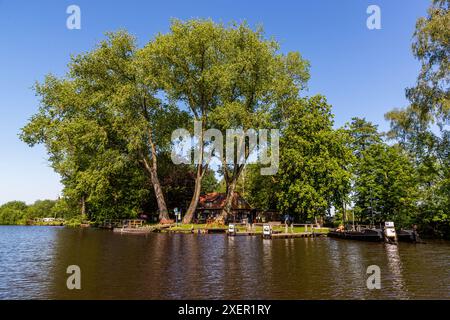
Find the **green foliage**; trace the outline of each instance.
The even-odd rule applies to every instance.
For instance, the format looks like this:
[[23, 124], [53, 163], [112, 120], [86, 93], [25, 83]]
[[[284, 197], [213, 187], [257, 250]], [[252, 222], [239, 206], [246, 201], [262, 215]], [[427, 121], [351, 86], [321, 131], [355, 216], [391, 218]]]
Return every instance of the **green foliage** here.
[[68, 227], [72, 227], [72, 228], [76, 227], [80, 227], [81, 225], [82, 224], [87, 222], [87, 217], [83, 215], [79, 215], [72, 217], [64, 222], [64, 226]]
[[214, 192], [217, 190], [218, 186], [218, 182], [215, 176], [215, 172], [212, 170], [208, 170], [205, 174], [202, 180], [202, 192], [205, 193], [209, 193]]
[[280, 149], [281, 147], [279, 178], [280, 183], [278, 195], [279, 199], [279, 207], [283, 213], [297, 214], [304, 221], [315, 216], [324, 216], [332, 206], [339, 207], [343, 206], [350, 188], [350, 174], [347, 168], [352, 160], [351, 149], [346, 146], [347, 134], [344, 130], [334, 130], [331, 109], [323, 96], [315, 96], [308, 99], [302, 99], [290, 109], [290, 116], [283, 134]]
[[370, 122], [360, 118], [354, 117], [350, 123], [346, 127], [346, 129], [349, 134], [351, 138], [348, 142], [349, 147], [351, 148], [357, 158], [361, 158], [364, 151], [368, 149], [371, 145], [382, 142], [382, 138], [380, 133], [378, 132], [378, 128]]
[[77, 208], [80, 213], [85, 209], [89, 219], [94, 219], [135, 217], [145, 208], [156, 212], [155, 198], [152, 188], [156, 180], [149, 181], [149, 175], [158, 156], [167, 152], [170, 145], [170, 134], [175, 127], [184, 125], [187, 120], [187, 115], [173, 106], [164, 104], [161, 100], [155, 97], [156, 89], [151, 79], [142, 80], [138, 66], [142, 64], [138, 59], [136, 43], [135, 39], [124, 31], [107, 34], [107, 39], [103, 41], [92, 51], [72, 58], [67, 76], [60, 79], [49, 75], [42, 84], [36, 84], [36, 92], [41, 98], [41, 106], [38, 112], [22, 130], [21, 138], [30, 145], [42, 143], [46, 146], [52, 166], [60, 175], [64, 188], [64, 194], [72, 208]]
[[[145, 81], [153, 81], [170, 101], [187, 108], [194, 119], [202, 122], [202, 132], [210, 127], [218, 129], [225, 133], [226, 129], [270, 128], [278, 124], [274, 121], [282, 112], [284, 107], [297, 98], [300, 90], [304, 88], [309, 77], [309, 63], [301, 57], [299, 53], [292, 52], [285, 55], [278, 52], [279, 46], [277, 42], [271, 39], [266, 39], [261, 28], [253, 31], [246, 23], [226, 25], [215, 23], [210, 20], [195, 19], [187, 21], [173, 20], [169, 33], [159, 34], [139, 52], [143, 72]], [[227, 192], [233, 189], [243, 169], [244, 165], [236, 160], [232, 165], [222, 161], [222, 170]], [[196, 187], [201, 183], [202, 173], [209, 166], [206, 159], [196, 159], [199, 163], [196, 179]], [[195, 206], [198, 193], [194, 193], [190, 208], [190, 212], [185, 219], [188, 223]], [[200, 150], [205, 149], [205, 144], [199, 139]], [[246, 148], [245, 160], [252, 151]]]
[[53, 217], [54, 215], [54, 211], [53, 209], [56, 203], [55, 201], [49, 200], [38, 200], [32, 205], [27, 208], [27, 216], [35, 218], [48, 217]]
[[353, 198], [355, 205], [355, 219], [366, 222], [373, 220], [374, 224], [386, 221], [394, 221], [397, 226], [410, 227], [412, 223], [416, 222], [415, 216], [416, 214], [418, 190], [416, 181], [417, 181], [414, 168], [406, 153], [397, 146], [388, 146], [382, 143], [376, 143], [361, 152], [361, 157], [355, 166], [355, 171], [356, 175], [354, 185], [354, 193]]
[[261, 166], [256, 164], [248, 164], [239, 181], [237, 189], [249, 203], [253, 207], [262, 210], [276, 210], [278, 205], [277, 197], [273, 196], [278, 192], [278, 176], [262, 175], [260, 173]]
[[170, 33], [160, 34], [141, 51], [144, 74], [149, 75], [167, 95], [170, 100], [185, 104], [198, 121], [213, 111], [207, 125], [211, 124], [217, 128], [257, 128], [262, 121], [266, 127], [269, 119], [265, 116], [255, 117], [258, 113], [262, 114], [272, 106], [275, 99], [293, 99], [309, 78], [309, 65], [299, 54], [294, 52], [284, 55], [277, 53], [278, 45], [274, 40], [266, 40], [261, 29], [254, 31], [245, 23], [226, 26], [207, 20], [196, 19], [187, 21], [173, 20]]
[[64, 199], [60, 199], [56, 201], [52, 200], [37, 200], [34, 204], [28, 205], [23, 202], [17, 201], [11, 201], [0, 206], [0, 225], [18, 225], [24, 224], [34, 219], [47, 217], [52, 218], [68, 218], [74, 215], [74, 212], [68, 208]]
[[27, 205], [23, 202], [17, 201], [13, 201], [5, 204], [0, 207], [0, 225], [6, 225], [23, 224], [26, 217]]
[[[352, 209], [355, 219], [360, 222], [368, 223], [372, 222], [377, 223], [388, 221], [394, 221], [398, 227], [410, 227], [412, 223], [416, 223], [418, 194], [417, 173], [409, 156], [399, 145], [390, 146], [385, 143], [377, 127], [364, 119], [354, 118], [346, 127], [350, 137], [348, 144], [351, 148], [355, 157], [351, 169], [353, 186], [351, 195], [354, 205]], [[347, 221], [351, 218], [347, 214]]]
[[450, 193], [448, 187], [450, 183], [450, 133], [449, 129], [450, 113], [450, 95], [449, 91], [450, 75], [449, 59], [450, 55], [450, 13], [448, 0], [434, 0], [428, 11], [427, 17], [420, 18], [417, 22], [412, 49], [414, 56], [421, 62], [421, 68], [415, 86], [406, 90], [406, 95], [411, 104], [405, 109], [396, 109], [386, 114], [386, 119], [391, 121], [390, 138], [395, 139], [406, 149], [414, 160], [414, 164], [418, 174], [420, 192], [418, 221], [423, 227], [428, 232], [440, 235], [450, 235]]

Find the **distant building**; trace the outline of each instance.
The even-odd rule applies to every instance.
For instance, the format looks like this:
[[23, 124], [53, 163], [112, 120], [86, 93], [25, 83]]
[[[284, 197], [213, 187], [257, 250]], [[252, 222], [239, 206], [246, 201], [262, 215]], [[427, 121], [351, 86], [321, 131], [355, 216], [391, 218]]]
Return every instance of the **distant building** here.
[[[203, 223], [207, 221], [207, 219], [213, 219], [217, 217], [221, 212], [224, 207], [226, 198], [226, 193], [220, 193], [214, 192], [212, 193], [204, 194], [200, 196], [198, 204], [196, 211], [195, 220], [199, 223]], [[232, 202], [231, 213], [228, 219], [230, 221], [239, 222], [246, 218], [249, 213], [251, 212], [252, 208], [249, 204], [238, 192], [234, 192]]]
[[[242, 197], [239, 192], [234, 192], [232, 202], [231, 212], [227, 222], [242, 222], [247, 219], [250, 213], [254, 213], [254, 221], [258, 222], [275, 221], [280, 219], [279, 215], [277, 211], [263, 211], [252, 208], [245, 198]], [[227, 194], [215, 192], [201, 195], [198, 203], [194, 220], [198, 223], [204, 223], [209, 219], [214, 219], [219, 215], [224, 207]]]

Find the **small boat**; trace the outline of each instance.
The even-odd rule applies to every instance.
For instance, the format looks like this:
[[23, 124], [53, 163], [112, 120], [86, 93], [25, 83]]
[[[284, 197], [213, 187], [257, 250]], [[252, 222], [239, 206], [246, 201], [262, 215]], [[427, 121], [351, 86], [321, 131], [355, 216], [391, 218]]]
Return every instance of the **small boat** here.
[[383, 231], [380, 229], [363, 229], [359, 231], [345, 230], [340, 230], [330, 231], [328, 234], [329, 237], [345, 239], [352, 240], [365, 241], [376, 242], [380, 242], [384, 241]]
[[422, 242], [422, 241], [419, 236], [419, 235], [416, 230], [397, 230], [397, 237], [398, 241], [414, 243], [418, 243]]
[[394, 227], [394, 223], [388, 221], [384, 223], [384, 227], [377, 228], [357, 226], [357, 230], [344, 230], [342, 227], [328, 233], [328, 236], [331, 237], [344, 239], [364, 241], [377, 242], [385, 242], [394, 244], [397, 243], [397, 235]]

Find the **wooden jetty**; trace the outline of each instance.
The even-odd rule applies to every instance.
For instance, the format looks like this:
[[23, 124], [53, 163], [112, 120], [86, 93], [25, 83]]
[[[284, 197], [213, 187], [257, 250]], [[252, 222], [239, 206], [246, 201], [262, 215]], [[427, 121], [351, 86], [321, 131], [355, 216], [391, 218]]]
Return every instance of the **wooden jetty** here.
[[124, 222], [122, 226], [113, 228], [113, 232], [115, 232], [123, 234], [147, 234], [153, 232], [158, 232], [164, 229], [172, 227], [175, 224], [162, 224], [150, 226], [144, 226], [144, 220], [137, 219], [135, 220], [124, 220]]
[[239, 231], [232, 233], [231, 233], [227, 231], [228, 236], [262, 236], [262, 234], [261, 232], [251, 231]]
[[222, 233], [222, 234], [227, 232], [227, 228], [226, 227], [224, 228], [203, 228], [201, 233], [214, 234], [218, 234]]
[[272, 239], [280, 239], [299, 238], [314, 237], [315, 235], [314, 233], [310, 232], [301, 232], [297, 233], [272, 233], [271, 238]]
[[118, 228], [123, 226], [126, 222], [128, 220], [122, 219], [105, 219], [105, 220], [97, 225], [98, 228], [113, 230], [114, 228]]
[[148, 234], [154, 231], [152, 228], [147, 228], [144, 227], [140, 228], [115, 228], [114, 227], [113, 232], [115, 232], [123, 234]]
[[[181, 233], [185, 234], [194, 233], [194, 229], [180, 229], [172, 230], [168, 228], [167, 229], [168, 230], [165, 230], [165, 232], [170, 233]], [[167, 228], [161, 228], [164, 229], [166, 229]], [[161, 230], [161, 229], [159, 230], [160, 232]]]
[[[279, 239], [298, 238], [313, 237], [324, 236], [328, 233], [318, 231], [319, 229], [315, 227], [311, 224], [293, 224], [289, 227], [285, 226], [284, 230], [274, 229], [274, 227], [280, 228], [282, 224], [278, 223], [269, 223], [265, 224], [261, 224], [263, 231], [256, 231], [252, 228], [246, 229], [248, 230], [239, 231], [238, 226], [242, 226], [242, 224], [230, 224], [227, 232], [228, 236], [261, 236], [267, 239]], [[304, 227], [305, 231], [303, 232], [294, 232], [294, 226]]]
[[[280, 239], [301, 238], [305, 238], [314, 237], [325, 236], [328, 234], [325, 232], [316, 231], [320, 229], [311, 224], [291, 224], [289, 227], [285, 225], [284, 231], [278, 230], [274, 230], [272, 226], [267, 224], [263, 226], [263, 237], [266, 239]], [[294, 227], [303, 227], [305, 232], [294, 232]]]
[[[227, 235], [230, 236], [251, 236], [262, 235], [262, 233], [261, 232], [257, 232], [252, 228], [247, 228], [247, 224], [243, 223], [233, 223], [229, 225], [227, 230], [226, 231]], [[245, 230], [239, 230], [238, 227], [243, 227], [247, 229]]]

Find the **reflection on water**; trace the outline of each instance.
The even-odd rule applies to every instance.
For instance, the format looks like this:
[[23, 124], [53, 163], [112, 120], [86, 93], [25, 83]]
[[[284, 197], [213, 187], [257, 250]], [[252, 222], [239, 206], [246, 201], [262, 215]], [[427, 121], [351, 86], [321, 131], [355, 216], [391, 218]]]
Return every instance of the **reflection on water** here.
[[[423, 245], [403, 244], [395, 245], [359, 242], [323, 238], [309, 239], [264, 240], [259, 237], [241, 237], [229, 238], [224, 235], [152, 234], [145, 236], [121, 235], [102, 230], [74, 229], [47, 227], [0, 227], [0, 299], [21, 299], [28, 298], [51, 299], [189, 299], [376, 299], [387, 298], [404, 299], [431, 298], [450, 299], [450, 243], [434, 241]], [[73, 264], [81, 267], [81, 290], [67, 290], [66, 285], [66, 267]], [[382, 290], [370, 290], [366, 288], [367, 267], [371, 265], [378, 265], [381, 269]]]
[[388, 275], [391, 274], [392, 276], [392, 286], [393, 290], [395, 290], [397, 297], [404, 299], [408, 298], [408, 292], [403, 279], [402, 272], [403, 267], [399, 253], [399, 249], [397, 245], [385, 244], [385, 248], [387, 257], [387, 263], [389, 272]]

